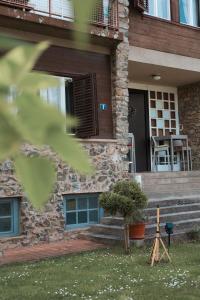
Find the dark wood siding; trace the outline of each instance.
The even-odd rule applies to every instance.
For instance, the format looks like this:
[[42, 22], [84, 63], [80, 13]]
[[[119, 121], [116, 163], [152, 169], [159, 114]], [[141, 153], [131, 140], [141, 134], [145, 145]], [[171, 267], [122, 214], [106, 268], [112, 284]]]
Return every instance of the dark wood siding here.
[[[186, 56], [197, 58], [200, 58], [200, 28], [196, 28], [179, 24], [180, 23], [166, 21], [161, 19], [143, 15], [135, 10], [131, 6], [130, 15], [130, 32], [129, 34], [130, 44], [139, 47], [161, 51]], [[177, 12], [174, 11], [173, 19], [177, 18]]]
[[53, 74], [63, 76], [69, 74], [79, 74], [96, 73], [97, 85], [97, 100], [98, 104], [102, 103], [106, 103], [108, 105], [108, 109], [103, 111], [98, 110], [99, 126], [99, 133], [98, 138], [112, 138], [113, 136], [112, 114], [111, 99], [111, 73], [110, 56], [103, 54], [99, 54], [91, 52], [83, 51], [60, 47], [52, 46], [45, 52], [39, 60], [36, 66], [36, 69], [53, 73]]

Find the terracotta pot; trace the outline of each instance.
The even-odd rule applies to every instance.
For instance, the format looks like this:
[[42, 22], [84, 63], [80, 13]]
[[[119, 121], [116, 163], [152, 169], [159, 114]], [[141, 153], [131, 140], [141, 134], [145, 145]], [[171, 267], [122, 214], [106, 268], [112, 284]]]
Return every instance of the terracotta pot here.
[[135, 224], [130, 224], [129, 227], [129, 238], [132, 239], [144, 239], [145, 233], [145, 223], [139, 223]]

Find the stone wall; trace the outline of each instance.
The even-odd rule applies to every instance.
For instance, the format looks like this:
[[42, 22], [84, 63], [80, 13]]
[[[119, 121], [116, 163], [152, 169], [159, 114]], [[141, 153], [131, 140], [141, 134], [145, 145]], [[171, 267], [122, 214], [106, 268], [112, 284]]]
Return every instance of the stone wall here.
[[[126, 146], [115, 141], [99, 140], [91, 141], [87, 140], [83, 142], [84, 147], [89, 155], [91, 161], [95, 168], [94, 174], [90, 176], [84, 176], [76, 173], [64, 163], [58, 159], [56, 155], [50, 152], [47, 146], [39, 153], [43, 156], [50, 156], [55, 162], [57, 169], [57, 180], [55, 184], [54, 191], [45, 207], [44, 211], [41, 212], [34, 210], [27, 198], [25, 196], [22, 189], [15, 176], [12, 162], [7, 161], [1, 165], [0, 172], [0, 197], [19, 197], [20, 201], [20, 236], [12, 238], [0, 238], [0, 250], [16, 247], [22, 245], [32, 245], [41, 242], [49, 242], [64, 239], [64, 228], [63, 199], [63, 194], [100, 192], [109, 190], [111, 185], [118, 180], [127, 178], [127, 170], [125, 167], [124, 157], [126, 157]], [[28, 156], [38, 155], [38, 149], [34, 147], [26, 145], [23, 150]]]
[[128, 103], [129, 99], [128, 88], [128, 66], [129, 44], [128, 36], [129, 28], [129, 7], [128, 9], [129, 1], [127, 0], [119, 0], [119, 26], [120, 30], [123, 34], [123, 42], [118, 44], [117, 48], [113, 50], [112, 57], [112, 92], [113, 118], [115, 138], [122, 140], [126, 143], [128, 134]]
[[178, 89], [179, 109], [180, 124], [183, 124], [183, 134], [187, 134], [189, 138], [189, 142], [192, 148], [193, 165], [193, 169], [196, 170], [200, 170], [200, 81], [199, 83], [195, 83], [190, 85], [183, 86]]

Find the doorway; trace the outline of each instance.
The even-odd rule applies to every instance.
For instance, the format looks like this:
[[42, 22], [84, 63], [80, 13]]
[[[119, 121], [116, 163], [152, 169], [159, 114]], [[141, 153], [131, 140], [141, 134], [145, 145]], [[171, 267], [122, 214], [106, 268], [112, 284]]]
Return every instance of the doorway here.
[[136, 166], [136, 172], [141, 172], [150, 171], [150, 146], [149, 123], [149, 116], [148, 95], [148, 91], [143, 90], [129, 89], [129, 114], [128, 118], [129, 124], [129, 132], [133, 133], [135, 140], [135, 144]]

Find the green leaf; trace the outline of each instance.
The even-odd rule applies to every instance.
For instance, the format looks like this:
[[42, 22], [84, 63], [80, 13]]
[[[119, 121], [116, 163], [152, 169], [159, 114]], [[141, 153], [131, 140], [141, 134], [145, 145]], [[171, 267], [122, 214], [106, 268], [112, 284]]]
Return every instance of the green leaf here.
[[9, 112], [8, 108], [10, 108], [10, 106], [4, 103], [0, 103], [0, 161], [7, 158], [17, 152], [22, 141], [22, 138], [17, 128], [16, 120], [14, 115], [10, 113]]
[[37, 91], [37, 93], [40, 89], [44, 89], [50, 87], [54, 87], [59, 86], [59, 80], [52, 76], [48, 75], [44, 73], [38, 72], [32, 72], [28, 74], [23, 78], [18, 86], [18, 89], [20, 89], [24, 92], [28, 92], [29, 93]]
[[51, 162], [46, 159], [38, 157], [32, 157], [16, 156], [15, 162], [16, 174], [23, 186], [26, 192], [28, 197], [36, 209], [42, 209], [49, 198], [49, 196], [52, 191], [53, 184], [55, 181], [55, 172], [54, 167]]
[[46, 50], [49, 45], [47, 42], [43, 42], [35, 46], [31, 45], [26, 45], [17, 47], [7, 53], [0, 61], [0, 84], [5, 86], [12, 85], [16, 85], [20, 83], [27, 75], [32, 69], [36, 61], [42, 53], [45, 49]]
[[15, 100], [18, 110], [18, 122], [20, 125], [21, 130], [25, 140], [35, 144], [42, 145], [44, 144], [47, 130], [52, 126], [60, 128], [60, 130], [64, 130], [65, 126], [65, 116], [58, 112], [53, 106], [43, 103], [39, 96], [32, 94], [24, 93]]
[[84, 42], [80, 45], [82, 45], [82, 48], [86, 48], [88, 46], [86, 44], [89, 42], [90, 36], [89, 34], [84, 36], [84, 37], [80, 35], [80, 32], [86, 31], [87, 33], [87, 29], [89, 25], [89, 21], [91, 20], [92, 13], [92, 9], [94, 8], [97, 3], [97, 0], [73, 0], [73, 4], [75, 12], [74, 33], [74, 41], [78, 44], [79, 41]]
[[15, 37], [7, 35], [5, 35], [1, 33], [0, 36], [0, 47], [3, 49], [11, 49], [18, 46], [26, 45], [28, 44], [24, 42], [15, 38]]
[[62, 131], [58, 131], [56, 127], [54, 128], [52, 127], [47, 133], [46, 139], [46, 143], [51, 146], [54, 151], [58, 153], [59, 157], [73, 168], [78, 171], [82, 173], [90, 173], [92, 172], [92, 168], [90, 164], [89, 165], [88, 157], [85, 150], [84, 151], [82, 147], [81, 146], [73, 137], [68, 134], [67, 134]]

